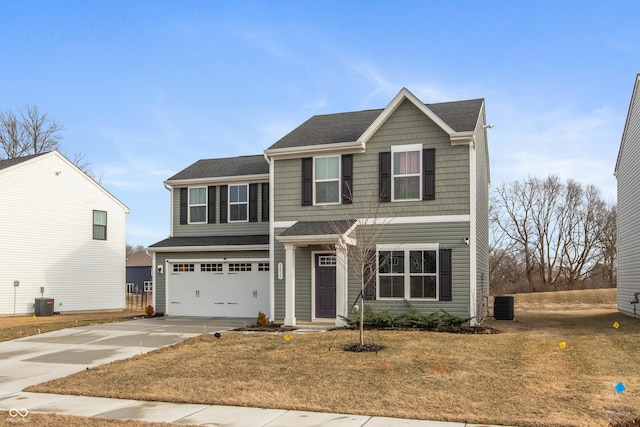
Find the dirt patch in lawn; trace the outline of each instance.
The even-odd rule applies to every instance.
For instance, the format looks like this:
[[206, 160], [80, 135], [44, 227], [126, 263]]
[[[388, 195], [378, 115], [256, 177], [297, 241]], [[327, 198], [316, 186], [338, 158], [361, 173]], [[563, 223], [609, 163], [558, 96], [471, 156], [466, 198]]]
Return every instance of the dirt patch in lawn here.
[[[365, 332], [365, 343], [385, 346], [384, 351], [359, 353], [342, 351], [343, 347], [357, 342], [357, 331], [341, 330], [307, 334], [227, 332], [218, 339], [208, 334], [128, 360], [109, 364], [33, 387], [29, 391], [150, 400], [305, 410], [488, 424], [528, 426], [607, 426], [640, 418], [640, 321], [623, 316], [609, 308], [551, 311], [526, 310], [516, 305], [516, 321], [487, 321], [483, 326], [497, 329], [502, 333], [458, 334], [417, 331], [389, 331], [369, 330]], [[627, 390], [618, 393], [615, 386], [622, 382]]]

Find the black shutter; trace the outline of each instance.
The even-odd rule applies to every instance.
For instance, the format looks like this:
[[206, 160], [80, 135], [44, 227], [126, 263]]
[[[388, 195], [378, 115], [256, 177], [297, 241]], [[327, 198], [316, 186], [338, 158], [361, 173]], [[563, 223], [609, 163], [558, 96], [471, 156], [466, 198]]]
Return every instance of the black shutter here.
[[376, 300], [376, 269], [377, 265], [376, 260], [377, 257], [375, 252], [368, 252], [366, 259], [365, 272], [364, 278], [369, 278], [369, 280], [365, 286], [364, 295], [365, 300]]
[[452, 252], [451, 249], [439, 249], [439, 301], [452, 301], [452, 263], [451, 256]]
[[268, 222], [269, 220], [269, 183], [262, 183], [262, 189], [261, 187], [262, 195], [262, 222]]
[[379, 202], [391, 202], [391, 152], [379, 152]]
[[188, 220], [188, 188], [180, 188], [179, 196], [180, 198], [179, 202], [180, 208], [180, 216], [179, 220], [180, 224], [187, 224]]
[[423, 200], [435, 200], [435, 151], [434, 147], [429, 149], [423, 149]]
[[208, 186], [208, 223], [212, 224], [216, 222], [216, 186]]
[[341, 162], [342, 160], [342, 204], [352, 204], [353, 198], [353, 182], [352, 178], [353, 172], [353, 154], [347, 155], [342, 155]]
[[227, 223], [227, 209], [228, 191], [228, 187], [227, 185], [223, 185], [221, 186], [220, 187], [220, 207], [219, 211], [220, 215], [220, 223]]
[[302, 158], [302, 206], [311, 206], [313, 203], [313, 162], [313, 158]]
[[249, 184], [249, 222], [257, 222], [258, 217], [257, 213], [258, 209], [258, 184], [254, 183], [255, 184]]

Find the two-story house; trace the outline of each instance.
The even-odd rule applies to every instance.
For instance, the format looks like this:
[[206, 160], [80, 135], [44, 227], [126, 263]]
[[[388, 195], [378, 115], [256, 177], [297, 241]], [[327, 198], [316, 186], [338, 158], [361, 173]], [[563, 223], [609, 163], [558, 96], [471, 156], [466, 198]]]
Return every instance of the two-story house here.
[[[264, 157], [251, 157], [262, 166], [262, 175], [241, 168], [231, 176], [222, 165], [246, 158], [210, 160], [211, 168], [198, 168], [200, 175], [187, 173], [195, 164], [167, 181], [174, 200], [198, 187], [204, 190], [216, 183], [249, 185], [260, 183], [254, 198], [262, 215], [255, 223], [219, 224], [200, 217], [202, 228], [188, 220], [178, 226], [180, 202], [172, 201], [172, 237], [151, 247], [157, 256], [169, 246], [173, 247], [168, 264], [164, 253], [153, 264], [165, 269], [164, 280], [173, 283], [188, 269], [199, 270], [213, 259], [211, 249], [193, 243], [178, 253], [175, 249], [190, 239], [221, 241], [217, 248], [229, 257], [267, 263], [265, 292], [251, 288], [251, 284], [238, 276], [237, 287], [246, 293], [245, 299], [255, 295], [271, 318], [289, 325], [316, 321], [341, 323], [340, 316], [348, 316], [360, 292], [360, 284], [348, 266], [349, 245], [357, 245], [359, 229], [369, 223], [384, 224], [384, 231], [376, 243], [377, 275], [367, 290], [368, 303], [376, 309], [388, 309], [396, 313], [406, 310], [405, 299], [422, 311], [433, 312], [442, 309], [459, 316], [480, 317], [486, 315], [488, 295], [488, 194], [489, 172], [484, 103], [482, 99], [426, 105], [405, 88], [383, 109], [314, 116], [265, 150]], [[167, 314], [187, 314], [188, 310], [176, 309], [182, 302], [167, 297], [160, 288], [175, 290], [156, 274], [158, 311], [167, 310]], [[229, 252], [230, 245], [223, 240], [233, 238], [249, 244], [265, 243], [259, 248], [237, 246], [238, 252]], [[241, 311], [239, 301], [233, 306], [229, 303], [224, 315], [256, 315], [258, 310]], [[204, 207], [221, 192], [214, 191], [213, 195], [199, 200]], [[211, 306], [203, 315], [217, 315], [217, 311]], [[230, 187], [225, 187], [225, 199], [231, 199]], [[226, 216], [231, 215], [231, 206], [225, 204]], [[179, 262], [177, 258], [193, 260], [188, 263]], [[375, 210], [375, 217], [365, 217]]]

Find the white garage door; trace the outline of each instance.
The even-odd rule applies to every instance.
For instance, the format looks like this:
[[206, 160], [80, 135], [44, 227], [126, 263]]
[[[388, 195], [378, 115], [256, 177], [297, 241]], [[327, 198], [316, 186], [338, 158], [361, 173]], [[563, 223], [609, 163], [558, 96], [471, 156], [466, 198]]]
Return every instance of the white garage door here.
[[269, 263], [265, 261], [251, 261], [229, 262], [205, 261], [207, 262], [177, 262], [169, 264], [168, 302], [169, 300], [168, 314], [178, 316], [223, 317], [247, 317], [256, 318], [259, 311], [269, 313]]

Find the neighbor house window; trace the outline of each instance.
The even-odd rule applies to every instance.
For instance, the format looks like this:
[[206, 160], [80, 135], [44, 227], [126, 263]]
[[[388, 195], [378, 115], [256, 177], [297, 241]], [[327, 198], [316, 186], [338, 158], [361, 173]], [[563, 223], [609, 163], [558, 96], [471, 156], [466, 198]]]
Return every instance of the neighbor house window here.
[[378, 298], [421, 299], [436, 299], [438, 283], [438, 246], [433, 245], [399, 245], [388, 251], [383, 246], [378, 252]]
[[332, 157], [318, 157], [314, 158], [314, 185], [315, 189], [314, 194], [315, 200], [315, 204], [336, 204], [340, 203], [340, 156], [334, 156]]
[[393, 181], [392, 186], [392, 200], [421, 200], [421, 173], [422, 169], [421, 162], [421, 157], [422, 145], [407, 145], [405, 146], [398, 146], [392, 147], [392, 177]]
[[144, 292], [149, 293], [151, 293], [153, 290], [153, 282], [151, 281], [144, 281]]
[[206, 214], [207, 214], [206, 209], [207, 198], [206, 197], [206, 187], [193, 187], [189, 189], [189, 223], [205, 223], [207, 219]]
[[107, 240], [107, 212], [103, 211], [93, 210], [93, 240]]
[[229, 185], [229, 220], [232, 222], [246, 222], [248, 219], [248, 185], [245, 184], [241, 185]]

